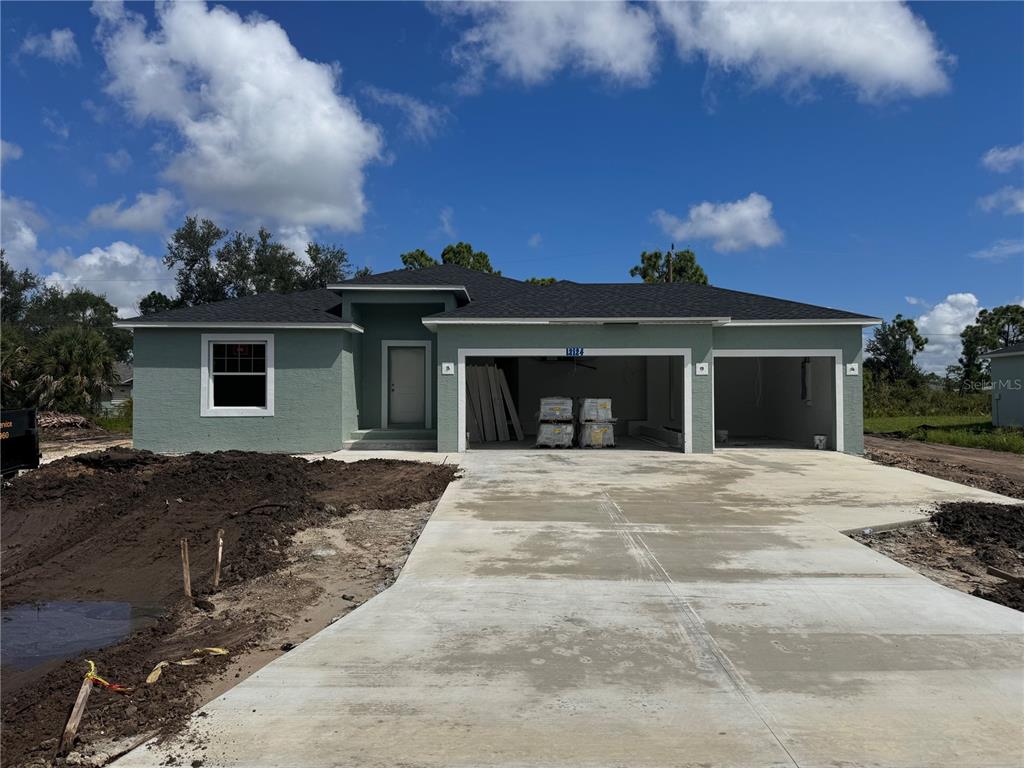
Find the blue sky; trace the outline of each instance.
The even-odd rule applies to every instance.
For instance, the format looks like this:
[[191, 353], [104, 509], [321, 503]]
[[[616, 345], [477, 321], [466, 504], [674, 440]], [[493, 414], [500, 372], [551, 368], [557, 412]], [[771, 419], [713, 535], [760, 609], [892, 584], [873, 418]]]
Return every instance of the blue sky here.
[[174, 6], [4, 2], [2, 13], [3, 242], [10, 259], [65, 285], [79, 284], [104, 293], [126, 314], [149, 289], [170, 290], [169, 275], [159, 262], [167, 236], [187, 213], [199, 212], [232, 229], [266, 225], [292, 244], [310, 238], [343, 244], [355, 263], [381, 271], [399, 266], [398, 254], [421, 246], [436, 256], [447, 241], [469, 240], [510, 276], [551, 275], [575, 280], [624, 281], [643, 249], [690, 246], [716, 285], [878, 314], [911, 314], [932, 340], [925, 363], [939, 368], [957, 354], [956, 333], [983, 307], [1023, 300], [1024, 283], [1024, 4], [735, 5], [306, 3]]

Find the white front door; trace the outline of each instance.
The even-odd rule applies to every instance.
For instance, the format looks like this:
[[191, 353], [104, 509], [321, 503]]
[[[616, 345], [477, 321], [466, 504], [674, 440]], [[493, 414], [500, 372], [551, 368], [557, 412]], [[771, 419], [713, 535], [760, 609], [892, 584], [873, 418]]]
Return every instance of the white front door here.
[[388, 405], [388, 424], [383, 426], [406, 425], [425, 426], [425, 347], [388, 347], [389, 396]]

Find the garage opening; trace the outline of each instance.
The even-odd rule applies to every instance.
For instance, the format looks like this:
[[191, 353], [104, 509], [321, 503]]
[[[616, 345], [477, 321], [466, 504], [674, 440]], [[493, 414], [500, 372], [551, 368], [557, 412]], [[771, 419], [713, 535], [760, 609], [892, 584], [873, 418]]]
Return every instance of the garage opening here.
[[682, 355], [598, 355], [585, 353], [574, 357], [564, 355], [466, 356], [464, 366], [466, 443], [469, 449], [534, 448], [541, 427], [540, 408], [541, 398], [560, 397], [573, 400], [573, 411], [562, 418], [573, 424], [571, 447], [580, 447], [580, 405], [585, 398], [610, 400], [613, 420], [611, 427], [615, 449], [682, 450], [686, 444], [685, 423], [684, 359]]
[[830, 356], [778, 356], [716, 357], [714, 361], [714, 413], [715, 447], [780, 447], [837, 450], [835, 359]]

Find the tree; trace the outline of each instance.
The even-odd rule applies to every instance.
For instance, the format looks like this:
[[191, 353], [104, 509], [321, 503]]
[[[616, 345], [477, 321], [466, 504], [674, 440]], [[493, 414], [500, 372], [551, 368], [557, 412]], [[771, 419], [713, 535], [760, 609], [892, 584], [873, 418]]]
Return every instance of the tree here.
[[866, 346], [866, 350], [870, 357], [865, 363], [865, 367], [871, 369], [882, 381], [892, 384], [903, 382], [913, 385], [921, 384], [923, 375], [914, 358], [927, 345], [928, 339], [921, 336], [913, 319], [897, 314], [891, 322], [884, 322], [875, 329], [873, 337]]
[[470, 243], [463, 242], [446, 245], [441, 254], [441, 261], [439, 262], [422, 249], [417, 249], [401, 254], [400, 258], [406, 269], [418, 269], [436, 266], [440, 263], [456, 265], [465, 268], [493, 274], [500, 275], [500, 271], [496, 271], [491, 264], [488, 254], [482, 251], [475, 251]]
[[551, 285], [559, 281], [554, 277], [531, 277], [526, 279], [526, 282], [530, 284], [542, 286]]
[[142, 315], [149, 315], [170, 310], [182, 306], [180, 299], [173, 299], [158, 291], [152, 291], [139, 301], [139, 310]]
[[32, 379], [33, 366], [29, 341], [22, 329], [10, 323], [3, 322], [0, 326], [0, 400], [4, 408], [15, 408], [29, 406], [29, 384]]
[[406, 269], [420, 269], [438, 265], [438, 262], [423, 249], [414, 249], [414, 250], [401, 254], [400, 258]]
[[962, 394], [966, 389], [979, 387], [989, 382], [988, 361], [983, 355], [994, 350], [1024, 341], [1024, 307], [1017, 305], [1004, 305], [990, 309], [982, 309], [978, 314], [974, 323], [967, 326], [961, 332], [961, 355], [959, 359], [959, 389]]
[[317, 288], [325, 288], [330, 284], [339, 282], [347, 278], [352, 272], [351, 265], [346, 251], [338, 246], [311, 242], [307, 245], [306, 254], [309, 262], [305, 269], [302, 279], [303, 286], [308, 289]]
[[473, 270], [500, 275], [493, 267], [487, 253], [474, 250], [471, 244], [459, 241], [459, 243], [446, 245], [441, 254], [441, 261], [445, 264], [451, 264]]
[[660, 283], [671, 282], [709, 285], [707, 275], [697, 261], [695, 253], [689, 249], [676, 251], [673, 246], [664, 255], [661, 251], [641, 252], [640, 263], [630, 269], [630, 277], [640, 277], [646, 283]]
[[4, 257], [4, 251], [0, 249], [0, 321], [7, 323], [22, 321], [32, 297], [42, 284], [41, 278], [25, 268], [19, 272], [13, 269]]
[[34, 293], [25, 310], [22, 324], [28, 333], [36, 337], [43, 337], [53, 330], [69, 326], [79, 326], [95, 330], [102, 335], [115, 356], [115, 360], [126, 361], [131, 359], [132, 337], [129, 331], [115, 328], [113, 324], [117, 319], [117, 308], [102, 296], [77, 286], [67, 293], [57, 286], [46, 286]]
[[168, 268], [177, 270], [175, 279], [179, 297], [184, 306], [191, 306], [221, 300], [228, 297], [226, 281], [213, 262], [214, 248], [227, 233], [209, 219], [198, 220], [195, 216], [188, 216], [183, 225], [173, 233], [167, 247], [164, 263]]
[[104, 390], [111, 383], [116, 383], [117, 378], [114, 367], [115, 356], [103, 336], [96, 330], [81, 326], [68, 326], [54, 330], [45, 336], [39, 352], [38, 370], [31, 394], [40, 409], [74, 413], [96, 413]]

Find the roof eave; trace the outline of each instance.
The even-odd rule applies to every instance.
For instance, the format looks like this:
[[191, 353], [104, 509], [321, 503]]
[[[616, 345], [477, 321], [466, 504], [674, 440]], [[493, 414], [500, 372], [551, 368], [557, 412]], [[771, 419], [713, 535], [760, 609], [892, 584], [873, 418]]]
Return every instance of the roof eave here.
[[422, 323], [429, 328], [444, 325], [695, 325], [720, 325], [727, 324], [730, 318], [726, 317], [697, 317], [691, 318], [669, 317], [571, 317], [567, 318], [551, 317], [521, 318], [479, 318], [475, 317], [455, 318], [440, 318], [424, 317]]
[[150, 322], [142, 321], [136, 322], [128, 320], [113, 322], [114, 327], [128, 329], [146, 328], [175, 329], [209, 328], [214, 329], [245, 329], [249, 328], [295, 330], [339, 330], [360, 334], [364, 332], [363, 327], [353, 322], [319, 323], [258, 322], [230, 321], [176, 321]]
[[470, 300], [469, 290], [463, 285], [445, 285], [439, 284], [427, 285], [405, 284], [367, 284], [337, 283], [327, 285], [327, 290], [354, 291], [427, 291], [460, 292], [465, 296], [466, 300]]

